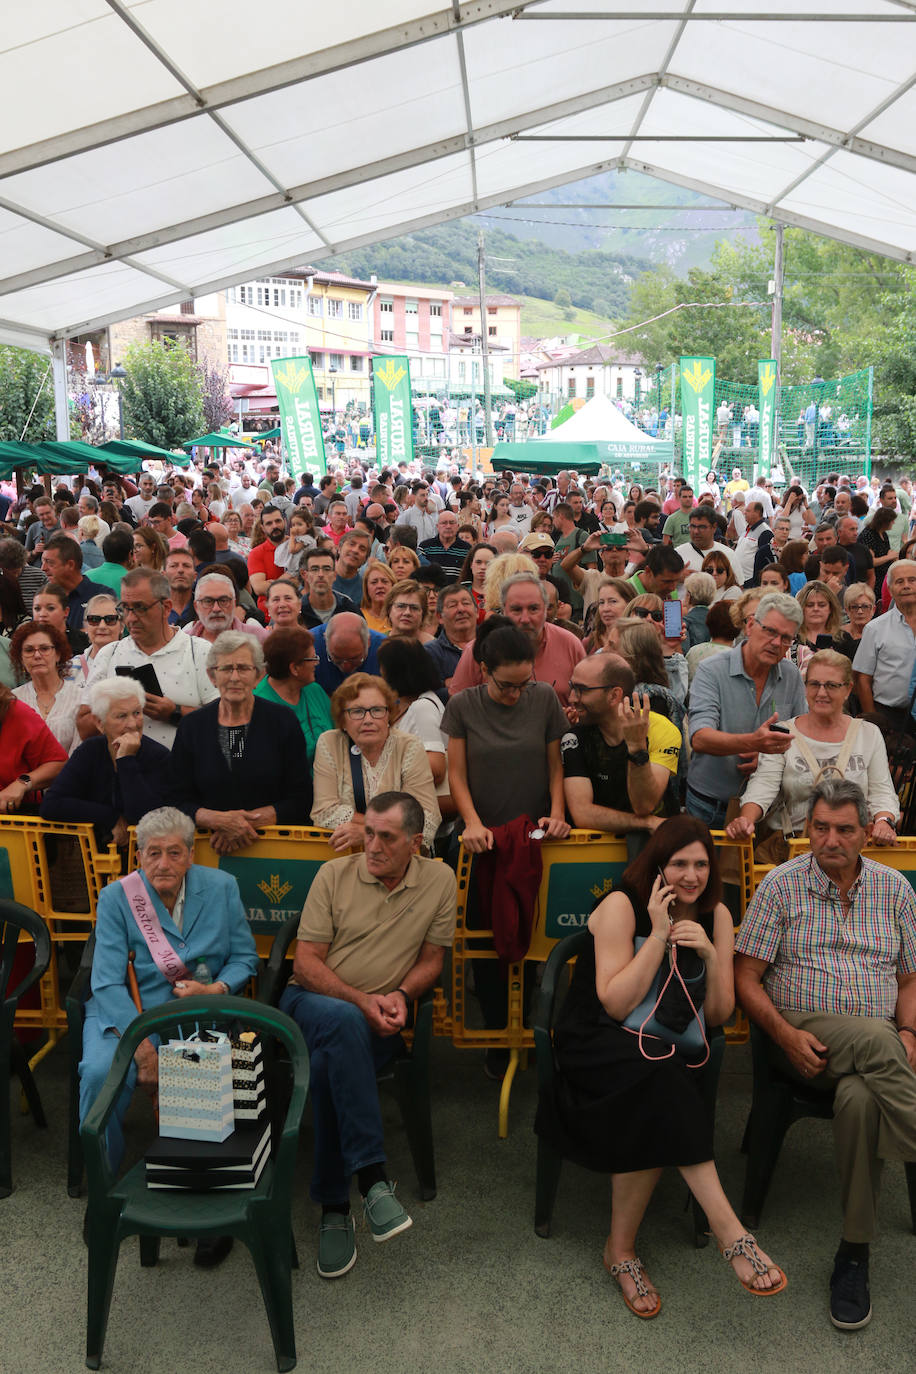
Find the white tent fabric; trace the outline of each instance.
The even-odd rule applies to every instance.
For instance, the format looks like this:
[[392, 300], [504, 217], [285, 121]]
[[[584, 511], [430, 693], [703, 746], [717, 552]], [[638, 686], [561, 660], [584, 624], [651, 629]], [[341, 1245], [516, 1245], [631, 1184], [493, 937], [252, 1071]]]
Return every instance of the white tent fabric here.
[[437, 0], [351, 0], [333, 7], [293, 0], [224, 0], [210, 5], [168, 0], [43, 0], [6, 6], [0, 46], [0, 80], [8, 116], [0, 133], [0, 340], [46, 349], [49, 342], [394, 235], [508, 202], [610, 169], [635, 169], [754, 211], [910, 262], [916, 245], [916, 0], [660, 0]]
[[661, 444], [666, 450], [670, 450], [670, 442], [655, 439], [630, 421], [612, 401], [603, 395], [597, 394], [567, 420], [536, 440], [538, 442], [611, 442]]

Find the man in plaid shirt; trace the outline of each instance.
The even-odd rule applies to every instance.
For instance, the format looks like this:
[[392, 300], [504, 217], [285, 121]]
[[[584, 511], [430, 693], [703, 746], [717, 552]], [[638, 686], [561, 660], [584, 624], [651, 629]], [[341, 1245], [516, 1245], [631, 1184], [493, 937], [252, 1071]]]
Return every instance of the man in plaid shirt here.
[[867, 1324], [871, 1316], [868, 1276], [869, 1245], [876, 1232], [876, 1205], [883, 1159], [916, 1161], [916, 897], [902, 875], [860, 855], [867, 838], [868, 812], [862, 791], [852, 782], [828, 780], [814, 788], [807, 808], [811, 851], [776, 868], [759, 886], [736, 940], [735, 982], [739, 1003], [786, 1057], [781, 1067], [805, 1081], [834, 1086], [834, 1134], [844, 1210], [843, 1230], [831, 1280], [830, 1320], [840, 1329], [855, 1330]]

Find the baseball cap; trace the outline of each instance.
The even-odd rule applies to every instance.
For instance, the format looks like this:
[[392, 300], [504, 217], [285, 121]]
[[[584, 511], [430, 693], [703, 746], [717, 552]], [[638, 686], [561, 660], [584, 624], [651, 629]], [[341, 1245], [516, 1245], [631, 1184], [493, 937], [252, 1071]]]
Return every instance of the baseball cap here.
[[519, 551], [526, 552], [541, 548], [548, 548], [552, 550], [555, 548], [554, 541], [547, 534], [540, 532], [534, 532], [526, 535], [519, 545]]

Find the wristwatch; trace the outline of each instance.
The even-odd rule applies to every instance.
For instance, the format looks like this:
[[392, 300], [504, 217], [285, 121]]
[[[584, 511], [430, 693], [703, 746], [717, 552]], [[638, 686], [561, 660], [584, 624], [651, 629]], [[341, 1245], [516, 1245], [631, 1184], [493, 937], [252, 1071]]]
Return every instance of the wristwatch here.
[[168, 723], [173, 726], [177, 727], [180, 723], [183, 717], [183, 714], [181, 708], [176, 706], [176, 707], [170, 714], [168, 718]]
[[637, 766], [644, 766], [650, 762], [650, 755], [648, 749], [642, 749], [634, 752], [627, 751], [627, 757], [629, 762]]
[[30, 774], [25, 773], [18, 776], [17, 781], [26, 786], [27, 789], [30, 789], [32, 785], [32, 778]]

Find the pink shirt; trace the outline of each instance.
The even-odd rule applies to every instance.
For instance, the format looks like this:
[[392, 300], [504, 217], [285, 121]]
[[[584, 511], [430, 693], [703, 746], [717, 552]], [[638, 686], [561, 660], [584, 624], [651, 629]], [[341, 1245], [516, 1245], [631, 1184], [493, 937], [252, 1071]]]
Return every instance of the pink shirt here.
[[[562, 706], [568, 706], [568, 684], [573, 668], [586, 656], [582, 643], [576, 636], [556, 625], [546, 623], [544, 627], [544, 638], [533, 664], [535, 679], [554, 688]], [[465, 647], [449, 685], [450, 696], [466, 688], [482, 684], [483, 679], [478, 665], [473, 658], [473, 642]]]

